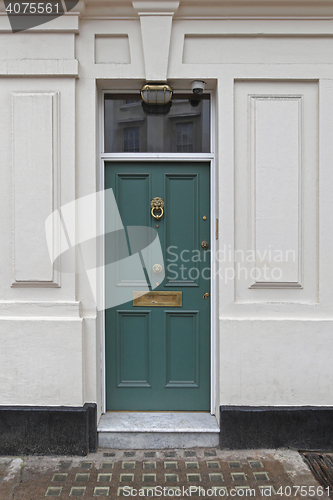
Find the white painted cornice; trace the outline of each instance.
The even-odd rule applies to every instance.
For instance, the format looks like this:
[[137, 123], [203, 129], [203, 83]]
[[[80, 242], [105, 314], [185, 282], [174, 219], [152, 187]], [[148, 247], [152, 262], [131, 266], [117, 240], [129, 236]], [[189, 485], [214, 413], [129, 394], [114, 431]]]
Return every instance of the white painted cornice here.
[[[75, 13], [70, 12], [60, 16], [52, 20], [41, 25], [38, 25], [28, 29], [30, 30], [23, 31], [23, 33], [31, 32], [38, 33], [79, 33], [79, 13], [73, 12]], [[6, 12], [0, 12], [0, 33], [12, 33], [12, 30], [9, 19]]]
[[134, 0], [132, 2], [134, 10], [138, 12], [139, 16], [150, 15], [169, 15], [173, 16], [179, 6], [180, 1], [170, 0]]
[[[173, 0], [124, 0], [85, 0], [86, 8], [83, 16], [90, 18], [138, 19], [139, 15], [143, 16], [152, 14], [169, 15], [173, 12], [174, 19], [204, 19], [235, 18], [310, 18], [333, 17], [333, 0], [181, 0], [177, 1]], [[178, 10], [173, 4], [179, 4]]]
[[192, 0], [181, 0], [179, 8], [177, 12], [177, 18], [196, 18], [200, 19], [215, 18], [242, 17], [248, 18], [257, 17], [308, 17], [333, 16], [333, 0], [210, 0], [206, 1]]

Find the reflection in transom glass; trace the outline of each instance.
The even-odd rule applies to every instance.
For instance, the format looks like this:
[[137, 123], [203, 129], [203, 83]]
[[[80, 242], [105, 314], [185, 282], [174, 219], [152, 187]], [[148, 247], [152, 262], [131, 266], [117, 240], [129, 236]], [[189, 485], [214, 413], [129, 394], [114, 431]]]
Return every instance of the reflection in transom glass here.
[[123, 151], [126, 152], [139, 152], [140, 150], [140, 129], [137, 125], [137, 127], [124, 127], [123, 132], [124, 139], [123, 146]]
[[193, 152], [193, 121], [189, 121], [191, 122], [179, 123], [176, 124], [176, 138], [177, 152]]
[[172, 100], [172, 107], [167, 115], [146, 115], [141, 104], [141, 97], [137, 95], [122, 95], [106, 94], [104, 103], [105, 119], [105, 145], [104, 152], [109, 153], [117, 153], [121, 152], [134, 153], [158, 152], [183, 153], [201, 153], [210, 152], [210, 101], [208, 95], [204, 95], [202, 99], [196, 99], [191, 95], [176, 95]]

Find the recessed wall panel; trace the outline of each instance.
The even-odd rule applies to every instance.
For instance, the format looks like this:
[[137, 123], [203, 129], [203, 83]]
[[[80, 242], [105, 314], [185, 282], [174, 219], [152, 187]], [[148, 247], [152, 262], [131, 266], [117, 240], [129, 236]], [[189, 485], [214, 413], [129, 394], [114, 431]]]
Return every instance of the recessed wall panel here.
[[110, 64], [114, 63], [119, 64], [131, 64], [130, 54], [129, 39], [127, 34], [122, 35], [120, 34], [115, 35], [96, 35], [95, 40], [95, 63], [100, 64]]
[[[14, 281], [13, 286], [57, 286], [59, 278], [53, 267], [47, 246], [45, 234], [45, 222], [48, 217], [58, 205], [58, 175], [59, 170], [58, 159], [58, 106], [59, 96], [58, 92], [12, 92], [12, 144], [13, 188]], [[49, 239], [53, 242], [53, 247], [59, 244], [56, 226], [53, 231]]]
[[188, 35], [184, 36], [183, 61], [184, 64], [235, 64], [239, 63], [254, 64], [312, 64], [332, 64], [333, 60], [333, 41], [332, 37], [305, 37], [299, 36], [295, 37], [287, 36], [258, 36], [202, 35]]
[[[301, 144], [302, 98], [298, 96], [290, 97], [275, 95], [269, 96], [250, 96], [251, 107], [250, 116], [252, 128], [251, 139], [254, 181], [254, 238], [255, 264], [258, 271], [255, 281], [265, 283], [283, 282], [288, 283], [300, 284], [299, 266], [302, 258], [299, 245], [301, 237], [301, 200], [299, 195], [301, 171]], [[274, 259], [269, 256], [274, 252]]]
[[235, 302], [292, 302], [309, 303], [318, 301], [318, 95], [318, 82], [298, 81], [273, 81], [245, 80], [235, 82], [235, 241], [234, 253], [229, 252], [228, 268], [232, 268], [234, 275], [234, 290]]

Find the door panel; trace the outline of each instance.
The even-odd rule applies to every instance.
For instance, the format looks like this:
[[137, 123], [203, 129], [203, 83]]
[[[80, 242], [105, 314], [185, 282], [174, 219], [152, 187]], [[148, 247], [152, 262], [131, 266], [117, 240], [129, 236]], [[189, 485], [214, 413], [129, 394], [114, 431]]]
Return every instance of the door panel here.
[[[167, 382], [166, 387], [199, 387], [199, 381], [198, 377], [199, 371], [199, 331], [198, 327], [199, 311], [183, 311], [179, 312], [166, 313], [166, 364]], [[183, 355], [186, 351], [186, 356]]]
[[[149, 214], [146, 209], [147, 201], [145, 200], [150, 199], [151, 187], [151, 175], [139, 173], [122, 173], [120, 170], [115, 177], [115, 196], [124, 227], [133, 226], [150, 226]], [[131, 286], [135, 282], [146, 283], [142, 278], [142, 273], [139, 267], [131, 269], [131, 276], [126, 276], [126, 269], [127, 263], [124, 258], [124, 243], [123, 238], [126, 237], [126, 231], [116, 236], [119, 242], [118, 248], [117, 259], [118, 264], [117, 269], [117, 283], [121, 286]], [[136, 253], [130, 249], [130, 245], [128, 245], [129, 253]], [[129, 210], [130, 206], [136, 209]], [[132, 203], [135, 199], [135, 204]]]
[[[117, 310], [117, 326], [116, 330], [117, 340], [117, 358], [116, 362], [118, 370], [117, 377], [117, 387], [151, 387], [150, 382], [150, 375], [151, 355], [150, 351], [151, 339], [151, 316], [150, 312], [121, 311]], [[132, 363], [135, 358], [136, 362]]]
[[[166, 228], [166, 247], [176, 252], [178, 259], [178, 264], [172, 264], [172, 272], [167, 277], [165, 286], [198, 286], [197, 280], [191, 279], [187, 271], [193, 267], [197, 269], [197, 263], [190, 260], [190, 264], [187, 263], [189, 251], [198, 247], [198, 218], [199, 196], [198, 190], [199, 174], [180, 174], [172, 175], [166, 174], [166, 202], [172, 223], [168, 224]], [[175, 273], [179, 274], [177, 279], [172, 279], [171, 276], [175, 276]], [[181, 264], [185, 268], [182, 273], [180, 269]], [[182, 254], [185, 258], [179, 258]], [[194, 270], [191, 277], [195, 272]]]
[[[182, 306], [176, 307], [143, 305], [138, 300], [138, 307], [131, 301], [105, 311], [106, 333], [106, 364], [107, 410], [210, 410], [210, 298], [204, 300], [203, 295], [210, 292], [210, 253], [201, 247], [202, 240], [209, 240], [210, 232], [209, 165], [204, 163], [107, 163], [105, 173], [105, 189], [113, 188], [125, 231], [106, 236], [106, 261], [114, 261], [113, 251], [117, 256], [117, 297], [126, 286], [138, 291], [143, 290], [144, 276], [149, 283], [149, 276], [154, 291], [169, 292], [176, 291], [182, 293]], [[159, 274], [145, 268], [144, 251], [140, 252], [140, 245], [130, 237], [132, 226], [144, 226], [156, 229], [162, 246], [164, 262], [153, 262], [165, 267], [165, 279], [161, 280]], [[143, 266], [135, 273], [123, 273], [126, 269], [126, 260], [120, 261], [124, 256], [124, 241], [126, 245], [125, 255], [137, 255]], [[158, 196], [164, 200], [164, 214], [158, 221], [151, 216], [150, 200]], [[106, 223], [113, 215], [106, 210]], [[109, 279], [106, 274], [106, 290]]]

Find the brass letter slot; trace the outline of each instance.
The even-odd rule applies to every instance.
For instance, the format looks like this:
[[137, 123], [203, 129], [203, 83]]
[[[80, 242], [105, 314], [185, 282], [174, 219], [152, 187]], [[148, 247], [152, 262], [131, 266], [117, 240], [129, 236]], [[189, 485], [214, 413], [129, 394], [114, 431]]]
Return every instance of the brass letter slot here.
[[161, 307], [182, 307], [182, 292], [164, 291], [149, 292], [133, 291], [133, 306], [138, 306]]

